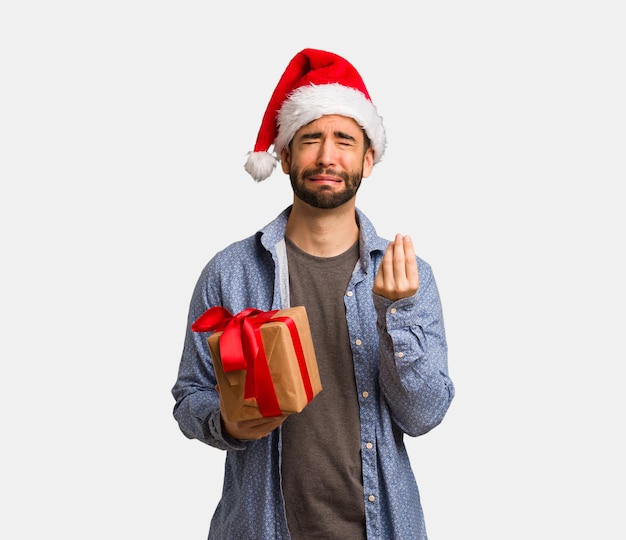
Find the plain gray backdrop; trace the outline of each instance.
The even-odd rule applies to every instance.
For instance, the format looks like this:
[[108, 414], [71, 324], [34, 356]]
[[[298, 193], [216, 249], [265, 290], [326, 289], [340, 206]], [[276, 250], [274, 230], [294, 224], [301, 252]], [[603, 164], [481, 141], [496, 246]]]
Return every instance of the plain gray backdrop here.
[[398, 232], [412, 235], [418, 253], [432, 265], [441, 292], [449, 342], [449, 369], [458, 391], [445, 422], [426, 436], [407, 440], [432, 540], [624, 539], [624, 459], [624, 209], [626, 96], [624, 18], [619, 1], [435, 2], [234, 2], [138, 1], [82, 2], [6, 2], [0, 8], [1, 321], [2, 510], [0, 537], [15, 540], [39, 538], [191, 540], [205, 538], [221, 488], [224, 453], [183, 437], [172, 416], [172, 397], [192, 289], [204, 264], [219, 249], [265, 225], [292, 201], [288, 179], [278, 171], [258, 185], [242, 169], [271, 93], [291, 57], [304, 47], [324, 48], [347, 57], [361, 73], [387, 128], [388, 152], [358, 193], [358, 204], [387, 238]]

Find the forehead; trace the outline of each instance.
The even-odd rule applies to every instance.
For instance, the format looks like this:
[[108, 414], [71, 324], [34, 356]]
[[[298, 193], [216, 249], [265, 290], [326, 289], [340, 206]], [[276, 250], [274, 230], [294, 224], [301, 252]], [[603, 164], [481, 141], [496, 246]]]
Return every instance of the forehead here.
[[300, 133], [323, 132], [341, 132], [350, 134], [356, 137], [358, 134], [362, 134], [362, 127], [352, 118], [340, 115], [325, 115], [301, 127], [296, 133], [296, 135]]

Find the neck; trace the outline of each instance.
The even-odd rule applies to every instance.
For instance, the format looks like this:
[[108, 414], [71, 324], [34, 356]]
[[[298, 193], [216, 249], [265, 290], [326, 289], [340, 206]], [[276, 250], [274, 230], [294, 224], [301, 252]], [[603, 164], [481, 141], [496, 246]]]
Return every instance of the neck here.
[[302, 250], [312, 255], [320, 257], [332, 257], [345, 252], [358, 240], [359, 231], [356, 219], [356, 209], [353, 201], [346, 203], [340, 207], [330, 210], [314, 208], [296, 198], [286, 226], [286, 236]]

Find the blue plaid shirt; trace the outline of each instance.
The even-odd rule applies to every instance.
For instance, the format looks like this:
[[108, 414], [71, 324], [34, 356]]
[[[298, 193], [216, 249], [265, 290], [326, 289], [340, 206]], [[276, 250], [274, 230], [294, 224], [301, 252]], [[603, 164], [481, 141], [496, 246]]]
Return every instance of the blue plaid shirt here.
[[[393, 302], [372, 293], [375, 275], [389, 241], [379, 237], [370, 221], [357, 209], [360, 232], [360, 257], [344, 296], [360, 410], [363, 487], [368, 539], [422, 540], [427, 539], [418, 489], [403, 441], [403, 435], [419, 436], [434, 428], [442, 421], [454, 396], [454, 386], [448, 375], [446, 339], [439, 295], [431, 267], [418, 257], [420, 287], [416, 295]], [[253, 236], [233, 244], [215, 255], [202, 271], [191, 299], [186, 337], [177, 380], [172, 390], [175, 401], [174, 415], [184, 435], [227, 451], [222, 496], [211, 521], [209, 539], [265, 540], [289, 538], [281, 487], [281, 427], [259, 441], [237, 441], [222, 431], [215, 375], [206, 340], [208, 334], [191, 332], [191, 324], [209, 307], [220, 305], [235, 314], [249, 307], [265, 310], [289, 308], [289, 284], [284, 234], [290, 207]]]

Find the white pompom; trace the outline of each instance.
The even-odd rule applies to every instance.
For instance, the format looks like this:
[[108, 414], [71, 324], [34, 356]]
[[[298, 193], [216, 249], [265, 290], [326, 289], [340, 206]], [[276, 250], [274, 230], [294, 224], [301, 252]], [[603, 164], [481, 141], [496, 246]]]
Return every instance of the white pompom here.
[[259, 182], [264, 180], [270, 176], [278, 161], [276, 157], [267, 152], [250, 152], [247, 160], [244, 166], [245, 170], [252, 176], [255, 181]]

